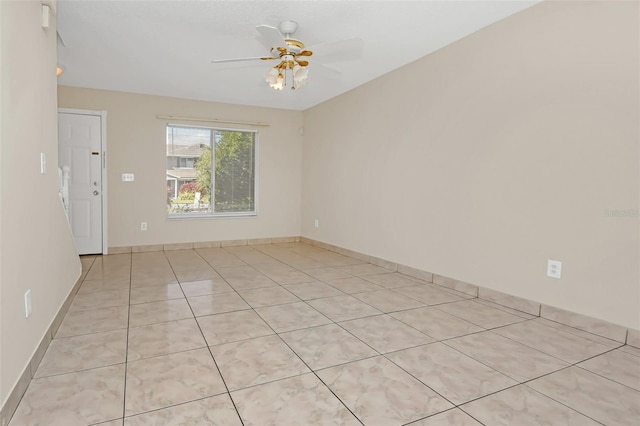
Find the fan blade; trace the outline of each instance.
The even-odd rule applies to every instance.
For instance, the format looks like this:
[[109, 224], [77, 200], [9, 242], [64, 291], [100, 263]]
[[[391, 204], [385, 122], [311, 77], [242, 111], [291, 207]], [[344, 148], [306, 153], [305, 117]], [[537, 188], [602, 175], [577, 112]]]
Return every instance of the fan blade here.
[[262, 35], [263, 39], [263, 44], [270, 50], [282, 46], [286, 46], [286, 41], [285, 43], [284, 37], [280, 32], [278, 28], [266, 25], [257, 25], [256, 28], [258, 32]]
[[313, 54], [313, 52], [308, 50], [304, 50], [299, 53], [296, 54], [296, 56], [312, 56]]
[[300, 66], [304, 67], [309, 65], [309, 62], [307, 61], [295, 59], [295, 60]]
[[354, 60], [359, 58], [362, 54], [364, 43], [362, 39], [358, 38], [352, 38], [343, 40], [323, 43], [310, 47], [309, 50], [313, 51], [315, 57], [322, 58], [323, 62], [332, 61]]
[[335, 81], [339, 80], [342, 74], [342, 72], [338, 70], [323, 64], [318, 64], [314, 63], [312, 66], [313, 76], [322, 79], [326, 80]]
[[243, 58], [239, 58], [221, 59], [212, 60], [211, 63], [217, 63], [236, 62], [246, 61], [259, 60], [267, 60], [278, 59], [278, 57], [247, 57]]

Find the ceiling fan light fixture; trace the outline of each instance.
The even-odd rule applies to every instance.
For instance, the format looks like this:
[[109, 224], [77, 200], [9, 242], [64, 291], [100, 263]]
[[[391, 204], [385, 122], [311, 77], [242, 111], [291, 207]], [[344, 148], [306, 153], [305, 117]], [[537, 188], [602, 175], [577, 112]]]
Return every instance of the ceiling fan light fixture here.
[[279, 73], [275, 84], [270, 86], [276, 90], [283, 90], [285, 82], [284, 78], [282, 74], [283, 73]]
[[271, 85], [271, 84], [276, 84], [279, 71], [276, 66], [275, 68], [270, 68], [265, 76], [265, 81]]
[[283, 90], [285, 84], [285, 80], [283, 75], [280, 69], [277, 66], [270, 69], [265, 76], [265, 80], [269, 85], [272, 88], [276, 90]]
[[289, 81], [292, 89], [297, 89], [302, 87], [307, 83], [308, 69], [296, 63], [292, 60], [287, 60], [285, 59], [279, 64], [268, 70], [265, 76], [265, 80], [271, 88], [282, 91]]
[[293, 72], [294, 81], [299, 83], [306, 82], [306, 80], [308, 76], [308, 71], [307, 67], [304, 67], [296, 64], [293, 68], [292, 72]]
[[306, 85], [308, 76], [308, 71], [307, 67], [301, 66], [297, 64], [292, 68], [293, 80], [293, 88], [296, 89], [300, 88]]

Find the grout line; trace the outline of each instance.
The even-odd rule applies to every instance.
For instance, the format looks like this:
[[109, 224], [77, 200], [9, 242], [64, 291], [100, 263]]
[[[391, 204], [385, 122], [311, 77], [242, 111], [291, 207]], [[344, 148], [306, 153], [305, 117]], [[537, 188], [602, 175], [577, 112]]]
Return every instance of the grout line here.
[[130, 263], [129, 272], [129, 305], [127, 311], [127, 323], [125, 341], [125, 359], [124, 370], [123, 397], [122, 420], [123, 418], [123, 425], [126, 413], [126, 406], [127, 402], [126, 398], [127, 386], [127, 379], [129, 362], [128, 360], [129, 338], [129, 334], [131, 314], [131, 294], [132, 286], [131, 284], [133, 268], [133, 258], [132, 254], [129, 254], [129, 265]]
[[[578, 365], [593, 358], [600, 356], [605, 354], [596, 355], [592, 357], [574, 364], [571, 366], [574, 366], [590, 373], [598, 376], [611, 382], [618, 384], [627, 388], [637, 393], [640, 393], [640, 389], [637, 389], [615, 380], [609, 377], [603, 375], [599, 373], [588, 369], [588, 368]], [[604, 353], [612, 352], [620, 348], [617, 348], [610, 351]]]
[[[161, 411], [166, 409], [178, 407], [184, 405], [191, 404], [189, 403], [197, 402], [216, 397], [224, 395], [228, 396], [228, 392], [222, 392], [220, 393], [195, 399], [188, 401], [172, 404], [158, 408], [156, 408], [134, 414], [126, 417], [126, 418], [130, 418], [155, 412]], [[91, 426], [99, 426], [103, 424], [102, 422], [96, 424], [92, 423]], [[122, 419], [124, 421], [125, 418]]]
[[532, 381], [549, 375], [572, 367], [573, 365], [567, 367], [556, 371], [522, 383], [521, 385], [563, 406], [585, 417], [590, 419], [599, 424], [606, 426], [605, 424], [578, 410], [558, 400], [550, 395], [548, 395], [528, 385], [528, 383]]

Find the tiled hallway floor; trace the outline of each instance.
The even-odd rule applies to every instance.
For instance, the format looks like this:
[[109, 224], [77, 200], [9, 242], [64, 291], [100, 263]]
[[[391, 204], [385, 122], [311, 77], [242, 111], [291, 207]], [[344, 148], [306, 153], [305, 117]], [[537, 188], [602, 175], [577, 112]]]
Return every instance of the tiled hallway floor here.
[[316, 247], [296, 243], [140, 253], [83, 258], [86, 277], [9, 425], [279, 425], [516, 425], [640, 425], [640, 349], [522, 313]]

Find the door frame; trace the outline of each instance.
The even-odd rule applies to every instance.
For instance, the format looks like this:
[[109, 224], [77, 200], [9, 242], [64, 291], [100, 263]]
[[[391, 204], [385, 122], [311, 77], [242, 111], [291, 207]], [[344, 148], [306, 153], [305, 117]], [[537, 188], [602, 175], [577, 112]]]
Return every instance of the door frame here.
[[101, 120], [101, 152], [102, 156], [101, 179], [102, 186], [101, 191], [101, 203], [102, 207], [101, 216], [102, 242], [102, 255], [108, 255], [108, 231], [107, 180], [107, 142], [106, 125], [107, 111], [100, 111], [79, 109], [63, 108], [58, 108], [58, 113], [63, 113], [81, 115], [98, 116]]

